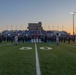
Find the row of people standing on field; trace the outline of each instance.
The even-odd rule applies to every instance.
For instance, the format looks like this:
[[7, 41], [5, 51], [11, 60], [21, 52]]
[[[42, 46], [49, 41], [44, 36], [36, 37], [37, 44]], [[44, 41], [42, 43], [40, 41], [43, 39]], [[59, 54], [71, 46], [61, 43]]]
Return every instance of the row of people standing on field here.
[[59, 36], [59, 34], [56, 34], [56, 35], [48, 37], [49, 36], [43, 36], [41, 37], [42, 41], [47, 42], [56, 42], [56, 38], [58, 35], [59, 41], [60, 42], [65, 42], [63, 43], [67, 42], [70, 43], [70, 41], [75, 42], [76, 40], [76, 36], [69, 36], [71, 35], [65, 36]]
[[17, 35], [11, 35], [3, 36], [5, 35], [0, 35], [0, 42], [4, 41], [11, 42], [13, 43], [15, 40], [15, 36], [18, 36], [18, 40], [20, 43], [20, 41], [24, 42], [22, 43], [27, 42], [31, 39], [30, 36], [25, 35], [24, 37], [24, 35], [20, 35], [16, 34]]
[[[71, 40], [72, 41], [75, 42], [76, 38], [76, 36], [69, 36], [71, 35], [65, 36], [59, 36], [59, 34], [54, 35], [50, 36], [45, 35], [41, 35], [37, 36], [38, 39], [42, 39], [40, 40], [46, 43], [47, 42], [56, 42], [56, 36], [60, 37], [59, 38], [59, 42], [67, 42], [67, 40], [69, 44]], [[28, 34], [24, 35], [19, 35], [18, 34], [14, 35], [10, 35], [12, 34], [5, 36], [0, 34], [0, 42], [5, 41], [10, 42], [14, 42], [15, 38], [16, 35], [18, 35], [18, 41], [22, 41], [23, 43], [26, 42], [30, 41], [31, 39], [35, 39], [34, 35], [26, 35]]]

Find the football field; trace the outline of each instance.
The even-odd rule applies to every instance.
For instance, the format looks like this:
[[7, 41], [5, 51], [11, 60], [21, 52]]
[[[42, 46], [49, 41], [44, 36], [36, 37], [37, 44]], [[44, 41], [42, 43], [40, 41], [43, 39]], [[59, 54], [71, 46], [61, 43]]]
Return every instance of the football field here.
[[[0, 75], [76, 75], [76, 43], [69, 43], [71, 44], [65, 43], [60, 43], [58, 46], [54, 43], [36, 43], [38, 44], [30, 43], [22, 43], [20, 42], [17, 46], [13, 43], [7, 42], [9, 43], [5, 42], [1, 42], [3, 43], [0, 43]], [[36, 54], [36, 50], [37, 52], [37, 57]], [[40, 73], [37, 72], [41, 71], [40, 72]]]

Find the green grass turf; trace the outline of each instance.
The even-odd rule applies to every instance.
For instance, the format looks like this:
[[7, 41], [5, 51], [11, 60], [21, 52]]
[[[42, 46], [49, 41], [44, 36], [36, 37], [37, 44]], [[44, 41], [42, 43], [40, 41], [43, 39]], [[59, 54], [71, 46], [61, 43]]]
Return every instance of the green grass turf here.
[[[15, 45], [10, 43], [10, 45], [5, 45], [5, 44], [9, 44], [5, 42], [6, 43], [1, 43], [0, 45], [4, 45], [6, 46], [0, 46], [0, 75], [36, 75], [35, 71], [36, 73], [35, 69], [36, 71], [35, 66], [35, 53], [34, 44], [26, 43], [25, 44], [21, 43], [17, 46], [15, 46]], [[31, 47], [34, 49], [31, 50], [24, 51], [26, 50], [22, 51], [21, 51], [18, 49], [22, 47]]]
[[[69, 45], [76, 46], [76, 43], [69, 43], [71, 44], [66, 43], [62, 43], [58, 46], [57, 47], [55, 43], [47, 44], [49, 43], [39, 43], [38, 45], [37, 43], [38, 51], [39, 59], [40, 63], [41, 75], [76, 75], [76, 47], [66, 46]], [[11, 42], [6, 43], [8, 42], [2, 42], [4, 43], [0, 43], [0, 68], [0, 75], [36, 75], [36, 71], [35, 58], [35, 53], [34, 44], [30, 43], [21, 43], [17, 46], [14, 46], [16, 45], [9, 43]], [[31, 50], [21, 51], [18, 49], [22, 47], [30, 47], [34, 48]], [[54, 49], [50, 50], [40, 50], [40, 47], [51, 47]], [[3, 45], [5, 46], [1, 46], [1, 45]], [[8, 45], [5, 44], [10, 44]], [[66, 45], [63, 45], [64, 44]]]
[[76, 46], [76, 42], [70, 41], [70, 43], [68, 43], [68, 40], [67, 42], [63, 43], [65, 42], [59, 42], [62, 44], [69, 45]]
[[[38, 47], [38, 51], [40, 64], [41, 72], [42, 75], [76, 75], [76, 47], [73, 47], [61, 45], [57, 46], [54, 44], [49, 44], [41, 43], [37, 45]], [[51, 47], [54, 49], [50, 50], [40, 50], [40, 47]]]

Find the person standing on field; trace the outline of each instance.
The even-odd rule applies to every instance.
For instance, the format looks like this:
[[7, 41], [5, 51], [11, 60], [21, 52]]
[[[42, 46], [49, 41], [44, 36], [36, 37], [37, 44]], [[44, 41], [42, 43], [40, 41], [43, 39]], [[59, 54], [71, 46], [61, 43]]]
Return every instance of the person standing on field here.
[[18, 45], [18, 35], [16, 35], [15, 38], [15, 44]]
[[56, 39], [56, 45], [59, 45], [59, 34], [57, 32]]

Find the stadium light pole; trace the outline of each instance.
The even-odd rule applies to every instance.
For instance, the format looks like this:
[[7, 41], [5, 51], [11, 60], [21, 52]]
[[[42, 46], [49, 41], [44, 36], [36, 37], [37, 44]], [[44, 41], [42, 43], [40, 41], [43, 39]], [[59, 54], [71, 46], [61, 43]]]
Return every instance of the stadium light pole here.
[[11, 26], [11, 31], [12, 29], [12, 24]]
[[63, 30], [63, 24], [62, 26], [62, 32]]
[[59, 32], [59, 26], [58, 24], [57, 29]]
[[74, 17], [76, 13], [76, 12], [71, 12], [71, 13], [73, 17], [73, 36], [74, 34]]
[[48, 30], [50, 30], [50, 26], [48, 24]]
[[53, 32], [54, 30], [54, 24], [53, 26]]
[[17, 24], [16, 26], [16, 31], [17, 29]]
[[75, 28], [75, 36], [76, 34], [76, 26]]
[[8, 30], [8, 25], [6, 25], [6, 30]]

